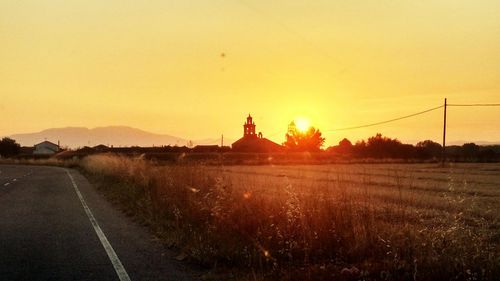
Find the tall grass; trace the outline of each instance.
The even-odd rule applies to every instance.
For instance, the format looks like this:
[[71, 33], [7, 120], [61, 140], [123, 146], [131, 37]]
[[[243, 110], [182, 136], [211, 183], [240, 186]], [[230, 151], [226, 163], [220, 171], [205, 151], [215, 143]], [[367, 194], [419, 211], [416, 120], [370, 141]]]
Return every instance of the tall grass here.
[[[110, 199], [119, 203], [125, 211], [136, 216], [151, 227], [167, 244], [175, 246], [192, 259], [211, 267], [223, 267], [241, 272], [250, 279], [313, 280], [494, 280], [500, 275], [498, 212], [492, 215], [487, 220], [474, 212], [484, 213], [471, 197], [464, 192], [448, 192], [431, 202], [426, 202], [421, 190], [414, 190], [412, 176], [392, 174], [393, 181], [391, 191], [375, 189], [369, 184], [372, 180], [368, 172], [353, 181], [353, 175], [338, 173], [328, 175], [328, 180], [309, 180], [306, 173], [296, 172], [295, 176], [278, 174], [271, 178], [253, 174], [235, 174], [221, 167], [194, 165], [182, 165], [158, 166], [144, 159], [104, 155], [86, 157], [79, 165]], [[429, 207], [434, 205], [446, 206], [439, 211]], [[457, 188], [456, 183], [449, 180], [449, 189]]]

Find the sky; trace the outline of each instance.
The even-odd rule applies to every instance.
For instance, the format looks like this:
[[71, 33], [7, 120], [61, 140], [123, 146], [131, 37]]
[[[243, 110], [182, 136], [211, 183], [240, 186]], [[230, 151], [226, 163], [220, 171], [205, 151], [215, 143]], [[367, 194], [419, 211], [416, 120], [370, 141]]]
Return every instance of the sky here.
[[[82, 0], [64, 0], [0, 1], [0, 136], [39, 131], [48, 128], [74, 126], [93, 127], [113, 125], [126, 125], [157, 133], [168, 134], [188, 139], [218, 138], [222, 134], [231, 140], [242, 136], [244, 119], [251, 112], [259, 131], [272, 140], [281, 143], [290, 121], [302, 116], [323, 132], [328, 146], [346, 137], [354, 141], [379, 133], [408, 142], [429, 139], [439, 141], [442, 137], [443, 109], [412, 118], [369, 128], [341, 131], [335, 129], [372, 123], [407, 115], [442, 105], [446, 96], [449, 103], [500, 103], [500, 1], [492, 0], [477, 1], [445, 0], [430, 1], [356, 0], [352, 1], [308, 0], [186, 0], [182, 1]], [[448, 107], [447, 139], [451, 141], [500, 141], [500, 107]]]

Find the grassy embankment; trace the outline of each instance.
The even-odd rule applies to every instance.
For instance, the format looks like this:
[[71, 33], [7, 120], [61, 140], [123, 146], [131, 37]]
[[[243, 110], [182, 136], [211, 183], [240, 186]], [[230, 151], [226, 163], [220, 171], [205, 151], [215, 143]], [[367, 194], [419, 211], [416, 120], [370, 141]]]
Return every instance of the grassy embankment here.
[[167, 244], [175, 246], [192, 259], [211, 267], [220, 267], [246, 274], [248, 279], [319, 280], [357, 280], [493, 280], [500, 275], [499, 243], [500, 239], [499, 204], [500, 200], [500, 165], [490, 165], [483, 169], [480, 164], [439, 169], [431, 164], [400, 166], [393, 165], [277, 166], [233, 166], [225, 167], [194, 165], [157, 166], [147, 160], [112, 156], [89, 156], [79, 164], [87, 174], [111, 200], [118, 202], [122, 209], [148, 224]]

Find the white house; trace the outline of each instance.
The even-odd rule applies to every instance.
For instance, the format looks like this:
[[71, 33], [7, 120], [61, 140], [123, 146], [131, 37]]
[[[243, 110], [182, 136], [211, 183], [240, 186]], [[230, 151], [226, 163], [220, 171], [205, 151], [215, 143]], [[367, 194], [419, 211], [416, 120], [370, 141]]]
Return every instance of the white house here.
[[59, 145], [53, 143], [48, 141], [45, 141], [34, 145], [34, 149], [33, 154], [36, 155], [52, 155], [58, 152], [59, 152]]

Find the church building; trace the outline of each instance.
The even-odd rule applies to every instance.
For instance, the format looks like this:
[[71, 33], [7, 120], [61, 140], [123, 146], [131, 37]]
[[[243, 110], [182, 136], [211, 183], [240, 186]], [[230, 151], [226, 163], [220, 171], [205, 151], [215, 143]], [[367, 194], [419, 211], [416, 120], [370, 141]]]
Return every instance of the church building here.
[[282, 146], [263, 137], [262, 133], [260, 131], [257, 135], [256, 130], [256, 126], [252, 119], [251, 115], [249, 114], [246, 120], [246, 123], [243, 124], [243, 137], [238, 140], [232, 144], [232, 150], [236, 152], [278, 152], [283, 150]]

